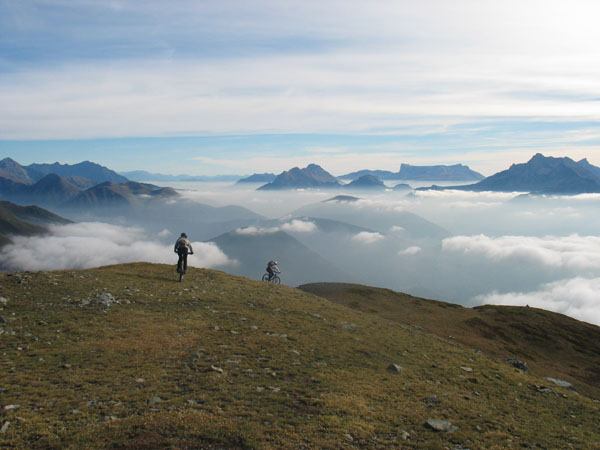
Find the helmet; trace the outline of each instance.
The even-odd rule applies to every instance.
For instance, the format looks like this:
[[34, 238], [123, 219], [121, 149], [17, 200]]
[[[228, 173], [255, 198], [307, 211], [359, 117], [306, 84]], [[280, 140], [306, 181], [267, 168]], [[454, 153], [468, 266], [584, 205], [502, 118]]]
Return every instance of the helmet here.
[[187, 238], [187, 234], [185, 233], [181, 233], [181, 237], [186, 238]]
[[274, 261], [274, 264], [276, 265], [279, 263], [276, 261]]

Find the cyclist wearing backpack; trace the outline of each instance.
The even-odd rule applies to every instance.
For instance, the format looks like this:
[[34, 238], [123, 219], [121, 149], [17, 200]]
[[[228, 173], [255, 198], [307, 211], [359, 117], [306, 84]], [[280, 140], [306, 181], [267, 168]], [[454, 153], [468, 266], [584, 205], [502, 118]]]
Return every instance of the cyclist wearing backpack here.
[[281, 273], [277, 266], [278, 262], [276, 261], [270, 260], [267, 265], [266, 270], [269, 274], [268, 282], [269, 280], [270, 282], [275, 273]]
[[186, 233], [181, 233], [181, 236], [177, 240], [174, 247], [174, 252], [178, 254], [177, 272], [181, 274], [185, 274], [187, 270], [187, 254], [193, 254], [193, 249], [191, 244], [187, 237]]

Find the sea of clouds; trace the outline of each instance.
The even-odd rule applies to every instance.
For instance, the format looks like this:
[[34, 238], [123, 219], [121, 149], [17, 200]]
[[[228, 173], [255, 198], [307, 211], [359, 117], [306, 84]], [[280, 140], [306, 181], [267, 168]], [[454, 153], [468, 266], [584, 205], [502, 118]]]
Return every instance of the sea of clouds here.
[[[0, 253], [3, 270], [14, 271], [28, 270], [32, 271], [66, 269], [83, 269], [107, 265], [140, 261], [156, 263], [176, 264], [178, 258], [174, 253], [174, 243], [166, 243], [165, 238], [171, 235], [166, 229], [153, 236], [147, 234], [142, 227], [129, 227], [97, 222], [85, 222], [72, 224], [51, 226], [48, 235], [28, 237], [12, 237], [13, 243], [5, 246]], [[188, 258], [188, 265], [195, 267], [212, 267], [225, 266], [233, 263], [214, 243], [192, 242], [195, 253]]]

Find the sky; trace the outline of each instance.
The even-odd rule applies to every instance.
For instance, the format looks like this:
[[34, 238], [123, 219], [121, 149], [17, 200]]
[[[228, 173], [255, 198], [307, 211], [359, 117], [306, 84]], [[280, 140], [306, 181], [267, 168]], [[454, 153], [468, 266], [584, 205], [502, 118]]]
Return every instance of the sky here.
[[567, 156], [600, 165], [600, 26], [600, 3], [592, 0], [504, 0], [425, 0], [421, 1], [343, 0], [258, 0], [182, 1], [85, 0], [0, 0], [0, 157], [10, 157], [23, 164], [46, 162], [75, 163], [89, 159], [118, 171], [143, 170], [161, 173], [203, 175], [278, 172], [315, 162], [337, 176], [358, 169], [398, 170], [401, 163], [423, 165], [463, 163], [487, 176], [528, 159], [539, 152], [549, 156]]

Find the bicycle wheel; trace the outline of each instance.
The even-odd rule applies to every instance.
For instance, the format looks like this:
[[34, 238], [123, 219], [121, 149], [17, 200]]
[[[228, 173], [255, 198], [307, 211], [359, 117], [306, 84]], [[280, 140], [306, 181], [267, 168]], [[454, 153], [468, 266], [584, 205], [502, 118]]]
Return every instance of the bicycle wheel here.
[[276, 284], [280, 284], [280, 279], [276, 274], [271, 281], [272, 283]]
[[269, 275], [270, 274], [266, 273], [262, 276], [262, 281], [268, 282], [269, 280]]

